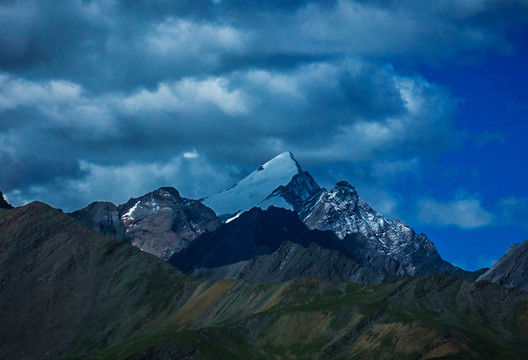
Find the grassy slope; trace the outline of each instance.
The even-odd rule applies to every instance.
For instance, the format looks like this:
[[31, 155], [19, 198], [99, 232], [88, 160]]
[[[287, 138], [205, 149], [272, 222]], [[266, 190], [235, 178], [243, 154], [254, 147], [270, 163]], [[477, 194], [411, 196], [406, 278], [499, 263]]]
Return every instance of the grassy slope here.
[[409, 359], [454, 358], [498, 359], [526, 358], [528, 353], [528, 310], [526, 294], [485, 283], [474, 284], [461, 281], [449, 276], [431, 276], [388, 285], [368, 286], [328, 282], [312, 279], [303, 279], [280, 285], [253, 285], [237, 281], [223, 281], [198, 288], [188, 301], [167, 319], [166, 328], [141, 342], [129, 341], [107, 349], [96, 357], [102, 359], [169, 357], [201, 359], [227, 358], [232, 359], [260, 358], [265, 359]]
[[280, 284], [252, 284], [242, 281], [203, 282], [189, 278], [165, 263], [132, 247], [102, 236], [55, 210], [39, 203], [0, 213], [0, 359], [29, 358], [158, 359], [405, 359], [460, 358], [497, 359], [528, 358], [528, 294], [490, 284], [464, 282], [450, 276], [432, 276], [383, 285], [367, 286], [312, 279], [302, 279]]

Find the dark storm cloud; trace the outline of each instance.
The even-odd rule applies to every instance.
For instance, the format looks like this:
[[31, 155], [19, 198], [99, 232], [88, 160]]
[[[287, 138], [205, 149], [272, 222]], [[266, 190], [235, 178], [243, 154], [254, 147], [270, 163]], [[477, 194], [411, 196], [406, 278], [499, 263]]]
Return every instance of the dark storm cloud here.
[[0, 35], [0, 66], [7, 69], [18, 70], [27, 70], [34, 66], [53, 63], [61, 60], [63, 53], [69, 53], [82, 46], [84, 41], [99, 41], [104, 29], [102, 18], [98, 19], [96, 14], [87, 10], [83, 11], [79, 3], [68, 1], [11, 1], [0, 5], [0, 21], [2, 28]]
[[505, 25], [494, 26], [505, 18], [514, 22], [527, 12], [518, 2], [449, 1], [438, 4], [415, 1], [396, 2], [308, 1], [245, 2], [235, 1], [110, 1], [106, 0], [76, 1], [25, 0], [3, 3], [0, 7], [0, 21], [4, 26], [0, 38], [0, 67], [9, 71], [16, 71], [32, 77], [51, 77], [71, 80], [93, 90], [121, 89], [155, 85], [164, 79], [234, 70], [233, 66], [252, 67], [257, 59], [274, 59], [277, 64], [295, 59], [303, 62], [312, 57], [345, 56], [356, 55], [375, 57], [399, 56], [434, 60], [452, 56], [462, 51], [508, 45], [503, 33]]
[[[83, 1], [19, 0], [0, 3], [0, 118], [0, 159], [7, 170], [0, 175], [0, 187], [16, 204], [40, 196], [51, 196], [49, 189], [58, 189], [50, 200], [62, 207], [82, 206], [81, 201], [138, 195], [161, 183], [177, 185], [194, 197], [220, 189], [244, 169], [288, 149], [309, 165], [324, 161], [355, 162], [417, 163], [416, 154], [440, 151], [457, 135], [452, 116], [457, 103], [445, 89], [417, 75], [400, 73], [387, 60], [436, 63], [473, 50], [501, 50], [508, 48], [506, 14], [514, 23], [523, 21], [527, 3], [519, 1], [448, 1], [429, 3], [417, 1], [180, 1], [128, 1], [90, 0]], [[114, 180], [123, 177], [120, 196], [115, 194]], [[84, 196], [72, 195], [77, 191], [85, 192]], [[198, 180], [205, 174], [212, 180]]]

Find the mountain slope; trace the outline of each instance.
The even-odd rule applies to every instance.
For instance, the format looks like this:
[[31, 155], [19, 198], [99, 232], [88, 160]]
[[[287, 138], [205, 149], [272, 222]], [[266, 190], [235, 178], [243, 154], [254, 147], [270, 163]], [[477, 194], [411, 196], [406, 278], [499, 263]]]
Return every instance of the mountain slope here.
[[478, 278], [477, 281], [484, 280], [507, 287], [514, 287], [528, 292], [528, 239], [522, 243], [512, 245], [504, 255], [485, 273]]
[[289, 241], [307, 247], [313, 242], [324, 244], [328, 247], [333, 248], [339, 245], [340, 241], [330, 232], [314, 231], [309, 229], [300, 221], [295, 213], [286, 209], [278, 208], [272, 206], [265, 211], [259, 208], [254, 208], [242, 214], [237, 218], [214, 231], [202, 235], [194, 241], [185, 249], [173, 255], [169, 260], [171, 264], [188, 273], [199, 267], [212, 268], [227, 265], [251, 259], [260, 255], [270, 254], [277, 250], [284, 242]]
[[180, 308], [171, 317], [165, 331], [143, 339], [133, 339], [118, 346], [108, 349], [97, 357], [101, 359], [246, 359], [448, 359], [522, 359], [528, 356], [528, 294], [516, 290], [503, 288], [493, 284], [464, 282], [447, 274], [410, 279], [393, 284], [365, 286], [311, 279], [300, 279], [285, 283], [265, 285], [251, 285], [238, 281], [226, 281], [205, 284]]
[[[329, 191], [323, 190], [308, 199], [299, 213], [300, 218], [310, 229], [331, 230], [346, 243], [352, 258], [364, 267], [389, 274], [398, 275], [416, 275], [434, 273], [451, 273], [466, 279], [474, 279], [478, 275], [457, 268], [441, 259], [433, 243], [423, 234], [417, 234], [409, 227], [397, 220], [387, 219], [360, 198], [354, 187], [343, 181]], [[359, 233], [363, 237], [352, 236]]]
[[118, 240], [103, 236], [57, 210], [39, 202], [0, 213], [0, 357], [6, 359], [182, 359], [345, 359], [421, 359], [442, 358], [485, 359], [520, 359], [528, 357], [528, 293], [485, 282], [468, 283], [447, 275], [440, 275], [407, 279], [398, 283], [369, 286], [316, 279], [300, 279], [278, 284], [252, 284], [242, 281], [204, 282], [190, 279], [159, 259]]
[[124, 340], [133, 334], [139, 334], [157, 328], [158, 316], [170, 302], [163, 294], [181, 293], [182, 274], [172, 267], [156, 258], [118, 240], [104, 236], [88, 228], [69, 216], [42, 203], [33, 203], [0, 214], [0, 319], [0, 358], [17, 359], [54, 359], [61, 357], [79, 356]]
[[228, 216], [243, 212], [257, 206], [265, 209], [272, 205], [289, 209], [297, 209], [303, 201], [319, 190], [319, 186], [308, 173], [303, 170], [290, 152], [285, 152], [265, 163], [256, 170], [233, 186], [217, 194], [204, 199], [203, 203], [214, 210], [218, 216]]
[[303, 277], [309, 277], [342, 281], [347, 281], [364, 284], [374, 284], [387, 281], [386, 276], [364, 268], [338, 251], [324, 248], [312, 242], [307, 248], [295, 243], [287, 241], [271, 254], [259, 256], [253, 259], [211, 269], [201, 268], [194, 271], [191, 275], [204, 279], [216, 280], [229, 279], [242, 279], [253, 282], [284, 282]]

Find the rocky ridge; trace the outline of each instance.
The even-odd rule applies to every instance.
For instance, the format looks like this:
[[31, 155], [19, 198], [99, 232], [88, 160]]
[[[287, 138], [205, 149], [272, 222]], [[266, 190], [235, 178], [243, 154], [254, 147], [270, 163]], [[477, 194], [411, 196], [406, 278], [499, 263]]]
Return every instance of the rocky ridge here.
[[526, 291], [528, 291], [528, 239], [522, 243], [512, 245], [502, 257], [486, 272], [479, 277], [476, 281], [488, 281], [505, 287], [516, 288]]
[[[387, 219], [360, 198], [355, 188], [344, 181], [340, 181], [330, 191], [322, 190], [307, 200], [303, 207], [299, 212], [300, 219], [311, 229], [326, 230], [331, 230], [343, 241], [352, 243], [348, 246], [352, 251], [354, 259], [367, 268], [395, 275], [416, 275], [429, 273], [448, 272], [470, 279], [477, 276], [469, 272], [465, 272], [442, 260], [433, 243], [423, 234], [417, 234], [409, 227], [397, 220]], [[350, 236], [354, 234], [362, 234], [360, 238]]]
[[0, 209], [13, 209], [13, 206], [6, 201], [4, 196], [2, 192], [0, 190]]
[[[195, 269], [192, 275], [202, 279], [214, 280], [229, 279], [243, 279], [247, 281], [262, 283], [270, 283], [283, 282], [304, 277], [308, 277], [366, 284], [378, 284], [389, 280], [387, 276], [364, 268], [337, 250], [330, 250], [312, 242], [307, 248], [295, 243], [288, 241], [281, 244], [279, 248], [271, 254], [258, 256], [252, 259], [210, 269], [205, 268]], [[393, 281], [398, 280], [394, 276]]]

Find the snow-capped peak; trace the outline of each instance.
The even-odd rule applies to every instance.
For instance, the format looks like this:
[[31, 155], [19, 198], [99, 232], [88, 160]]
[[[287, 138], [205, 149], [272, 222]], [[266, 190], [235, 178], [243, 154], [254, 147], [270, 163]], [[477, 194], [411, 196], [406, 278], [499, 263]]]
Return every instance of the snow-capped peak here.
[[210, 197], [204, 199], [203, 203], [214, 210], [218, 216], [233, 214], [246, 211], [256, 206], [266, 208], [272, 205], [285, 208], [292, 209], [293, 207], [283, 196], [271, 196], [274, 191], [281, 186], [286, 187], [296, 175], [302, 176], [303, 172], [300, 166], [294, 158], [291, 152], [284, 152], [265, 163], [246, 177], [230, 188]]

